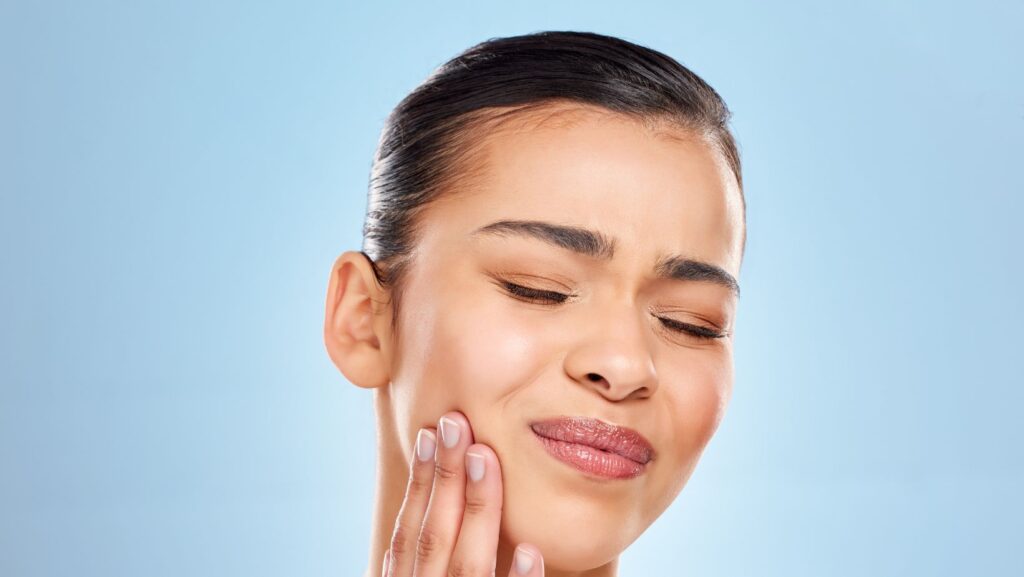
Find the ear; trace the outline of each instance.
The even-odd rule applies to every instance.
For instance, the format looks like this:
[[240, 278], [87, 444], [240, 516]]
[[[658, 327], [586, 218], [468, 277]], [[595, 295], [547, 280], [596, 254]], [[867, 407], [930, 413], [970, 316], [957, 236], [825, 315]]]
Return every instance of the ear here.
[[363, 253], [356, 251], [345, 251], [335, 262], [330, 275], [326, 304], [324, 331], [324, 340], [329, 356], [348, 381], [362, 388], [375, 388], [388, 384], [390, 380], [390, 294], [378, 284], [370, 262]]

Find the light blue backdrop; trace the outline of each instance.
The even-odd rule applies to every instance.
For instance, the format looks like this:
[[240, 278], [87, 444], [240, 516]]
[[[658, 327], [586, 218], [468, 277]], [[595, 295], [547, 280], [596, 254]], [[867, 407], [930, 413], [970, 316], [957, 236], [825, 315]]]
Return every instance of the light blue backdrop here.
[[22, 2], [0, 8], [0, 270], [3, 313], [0, 331], [0, 574], [5, 576], [358, 575], [366, 564], [375, 454], [370, 394], [346, 383], [322, 350], [321, 325], [328, 272], [336, 254], [359, 246], [369, 166], [383, 120], [391, 108], [438, 64], [484, 38], [551, 29], [589, 30], [621, 36], [671, 54], [709, 81], [731, 105], [744, 162], [750, 233], [736, 343], [736, 389], [730, 410], [692, 480], [674, 505], [622, 556], [623, 576], [1024, 575], [1019, 539], [1024, 535], [1020, 267], [1024, 142], [1024, 3], [846, 2], [544, 2], [437, 3]]

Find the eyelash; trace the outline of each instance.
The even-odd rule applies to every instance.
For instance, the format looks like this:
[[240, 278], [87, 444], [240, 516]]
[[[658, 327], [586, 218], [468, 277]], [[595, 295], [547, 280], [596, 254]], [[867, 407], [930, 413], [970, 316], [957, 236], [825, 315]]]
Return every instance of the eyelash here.
[[[502, 286], [512, 297], [531, 302], [537, 302], [550, 305], [562, 304], [572, 296], [552, 291], [533, 289], [505, 281], [501, 281]], [[709, 341], [725, 337], [727, 333], [720, 333], [702, 326], [685, 323], [662, 317], [657, 317], [669, 330], [679, 333], [684, 333], [699, 339]]]

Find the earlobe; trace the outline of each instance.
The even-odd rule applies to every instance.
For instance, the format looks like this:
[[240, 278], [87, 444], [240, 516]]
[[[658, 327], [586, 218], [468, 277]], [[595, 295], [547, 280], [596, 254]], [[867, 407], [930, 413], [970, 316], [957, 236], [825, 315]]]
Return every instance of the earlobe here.
[[371, 264], [363, 253], [356, 251], [345, 251], [335, 262], [330, 275], [326, 303], [324, 331], [324, 342], [331, 360], [351, 383], [363, 388], [375, 388], [388, 384], [390, 377], [388, 346], [390, 335], [387, 331], [389, 324], [386, 318], [388, 295], [377, 283]]

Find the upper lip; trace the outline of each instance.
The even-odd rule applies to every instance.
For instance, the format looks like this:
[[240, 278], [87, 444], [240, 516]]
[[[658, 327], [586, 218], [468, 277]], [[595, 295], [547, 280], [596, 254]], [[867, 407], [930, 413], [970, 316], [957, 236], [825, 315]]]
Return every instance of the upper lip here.
[[649, 441], [637, 431], [625, 427], [613, 425], [594, 418], [578, 416], [576, 417], [558, 417], [532, 423], [530, 428], [538, 435], [557, 440], [589, 446], [620, 455], [642, 464], [646, 463], [654, 458], [655, 452]]

